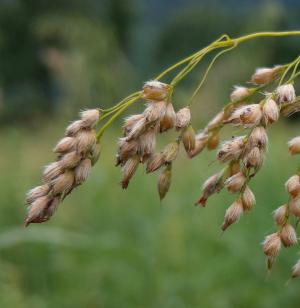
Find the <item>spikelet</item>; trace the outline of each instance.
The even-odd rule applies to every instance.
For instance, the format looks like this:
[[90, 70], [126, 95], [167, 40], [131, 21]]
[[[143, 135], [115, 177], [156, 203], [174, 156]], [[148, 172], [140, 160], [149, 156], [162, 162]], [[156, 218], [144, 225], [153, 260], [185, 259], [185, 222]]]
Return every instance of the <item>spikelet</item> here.
[[76, 137], [76, 149], [79, 154], [84, 155], [85, 155], [92, 150], [91, 149], [95, 146], [96, 142], [96, 132], [93, 130], [81, 130]]
[[62, 169], [71, 169], [77, 166], [79, 163], [82, 157], [81, 155], [80, 155], [75, 151], [71, 152], [70, 152], [64, 155], [58, 163]]
[[263, 243], [262, 242], [263, 250], [263, 251], [267, 258], [268, 269], [271, 269], [275, 259], [278, 255], [280, 251], [281, 247], [281, 239], [278, 233], [274, 233], [265, 237], [265, 239]]
[[49, 185], [48, 184], [44, 184], [36, 187], [32, 189], [28, 192], [27, 191], [26, 198], [26, 203], [29, 204], [33, 203], [35, 200], [39, 198], [47, 195], [50, 189]]
[[92, 149], [90, 155], [91, 163], [93, 167], [99, 159], [101, 152], [101, 147], [100, 143], [96, 143]]
[[174, 110], [174, 108], [171, 102], [168, 102], [166, 106], [166, 110], [164, 116], [160, 119], [160, 123], [159, 128], [160, 126], [160, 132], [164, 132], [174, 127], [176, 119], [176, 114]]
[[294, 86], [291, 84], [286, 84], [280, 86], [276, 89], [277, 99], [278, 104], [281, 104], [294, 101], [296, 97]]
[[66, 171], [60, 175], [51, 182], [52, 188], [52, 194], [55, 195], [61, 194], [65, 195], [69, 193], [72, 190], [74, 182], [74, 172], [70, 170]]
[[194, 150], [195, 148], [196, 139], [195, 138], [195, 132], [192, 126], [190, 124], [188, 127], [183, 130], [182, 135], [182, 141], [185, 149], [187, 153], [188, 153]]
[[161, 200], [164, 198], [168, 191], [170, 187], [172, 174], [171, 164], [167, 166], [166, 167], [161, 173], [158, 180], [158, 189], [160, 200]]
[[253, 129], [249, 137], [248, 141], [250, 148], [257, 147], [260, 149], [266, 150], [268, 143], [268, 137], [265, 128], [261, 126], [258, 126]]
[[223, 122], [225, 117], [225, 113], [223, 110], [220, 112], [208, 123], [207, 128], [209, 131], [219, 127]]
[[230, 193], [235, 193], [241, 190], [244, 185], [246, 181], [246, 176], [241, 172], [239, 172], [226, 179], [225, 183], [224, 181], [224, 185]]
[[131, 129], [128, 133], [126, 139], [128, 141], [130, 141], [137, 138], [143, 134], [141, 133], [144, 133], [147, 127], [146, 126], [147, 122], [145, 116], [143, 116], [137, 121], [133, 125]]
[[293, 199], [289, 201], [289, 213], [298, 218], [300, 218], [300, 200], [298, 197], [297, 199]]
[[241, 137], [236, 137], [231, 140], [224, 143], [223, 144], [218, 152], [217, 157], [218, 160], [222, 162], [238, 159], [242, 153], [245, 145], [244, 138], [245, 140], [245, 136], [239, 136]]
[[75, 181], [77, 185], [83, 183], [88, 178], [92, 164], [90, 159], [86, 158], [87, 159], [82, 160], [79, 165], [75, 168]]
[[296, 137], [292, 139], [288, 142], [288, 146], [289, 152], [291, 155], [299, 154], [300, 152], [300, 136]]
[[155, 101], [159, 101], [163, 100], [167, 97], [170, 87], [169, 85], [156, 80], [152, 80], [145, 83], [143, 89], [143, 98], [147, 99], [145, 100]]
[[189, 157], [192, 158], [199, 154], [205, 147], [207, 143], [208, 137], [207, 133], [203, 132], [202, 132], [198, 134], [197, 134], [195, 138], [195, 146], [193, 150], [189, 152], [188, 153]]
[[242, 195], [242, 202], [244, 211], [250, 211], [253, 207], [255, 205], [256, 199], [255, 201], [255, 196], [251, 190], [247, 185]]
[[266, 124], [271, 124], [279, 120], [279, 110], [278, 106], [275, 101], [271, 98], [268, 98], [264, 104], [263, 107], [263, 117]]
[[122, 127], [125, 136], [129, 134], [132, 130], [134, 126], [139, 120], [144, 119], [144, 115], [142, 114], [135, 114], [137, 115], [132, 115], [126, 118]]
[[271, 82], [275, 79], [279, 72], [280, 72], [281, 68], [280, 66], [277, 66], [273, 68], [260, 68], [256, 69], [255, 73], [252, 75], [251, 80], [253, 83], [261, 85], [262, 84], [266, 84]]
[[148, 106], [143, 113], [147, 123], [151, 123], [159, 120], [163, 118], [166, 112], [166, 108], [167, 104], [165, 101], [158, 101], [160, 102], [150, 103], [149, 102]]
[[154, 154], [148, 161], [146, 169], [147, 174], [148, 173], [153, 172], [157, 170], [162, 166], [166, 163], [165, 162], [164, 155], [161, 153], [157, 153], [159, 154]]
[[287, 218], [287, 205], [285, 204], [276, 209], [273, 213], [273, 217], [276, 224], [280, 226], [284, 224]]
[[59, 176], [63, 171], [61, 166], [60, 162], [53, 162], [45, 167], [43, 174], [43, 178], [44, 182], [48, 182]]
[[205, 207], [207, 199], [212, 195], [220, 191], [222, 187], [221, 184], [222, 173], [218, 173], [213, 175], [204, 182], [202, 189], [202, 194], [200, 198], [195, 204], [195, 205], [199, 205], [203, 207]]
[[84, 128], [84, 125], [82, 120], [77, 120], [73, 122], [66, 128], [65, 135], [68, 136], [75, 136], [80, 130]]
[[206, 145], [208, 150], [213, 150], [217, 148], [220, 142], [220, 137], [218, 132], [214, 133], [208, 138]]
[[122, 169], [122, 174], [121, 185], [123, 189], [125, 189], [127, 188], [130, 181], [137, 169], [139, 164], [139, 157], [140, 156], [136, 155], [127, 160]]
[[190, 109], [189, 107], [185, 107], [181, 109], [176, 113], [176, 123], [175, 125], [177, 130], [185, 128], [190, 124], [191, 118], [191, 114]]
[[95, 127], [98, 122], [100, 117], [100, 113], [98, 109], [89, 109], [81, 112], [80, 115], [82, 123], [82, 126], [86, 128], [91, 128]]
[[179, 144], [177, 140], [166, 145], [166, 147], [164, 149], [162, 154], [164, 159], [164, 162], [169, 163], [176, 159], [179, 149]]
[[136, 140], [127, 141], [126, 137], [122, 138], [120, 138], [118, 142], [118, 149], [117, 160], [116, 165], [123, 164], [131, 157], [137, 153], [138, 149], [138, 141]]
[[289, 178], [285, 184], [286, 189], [291, 196], [292, 198], [296, 198], [299, 195], [300, 191], [300, 177], [297, 175], [293, 175], [293, 176]]
[[239, 219], [242, 215], [244, 211], [243, 206], [241, 199], [239, 199], [232, 204], [230, 206], [226, 211], [225, 214], [224, 221], [221, 228], [224, 231], [232, 224], [239, 220]]
[[295, 230], [291, 224], [287, 223], [282, 227], [282, 228], [280, 232], [281, 241], [285, 247], [293, 246], [293, 245], [297, 244], [297, 235]]
[[51, 200], [48, 196], [44, 196], [37, 198], [29, 207], [28, 213], [25, 221], [25, 225], [27, 226], [31, 223], [36, 223], [43, 222], [43, 212], [48, 205]]
[[238, 102], [244, 100], [250, 96], [253, 91], [251, 91], [251, 89], [245, 87], [239, 86], [235, 86], [234, 89], [230, 95], [230, 98], [232, 102]]
[[237, 126], [241, 125], [245, 127], [250, 127], [255, 126], [259, 124], [262, 118], [262, 113], [261, 106], [258, 104], [252, 104], [240, 107], [233, 111], [229, 118], [225, 121], [224, 122], [225, 124], [229, 123]]
[[256, 170], [260, 169], [263, 163], [264, 159], [264, 154], [259, 148], [255, 146], [256, 147], [252, 148], [248, 154], [246, 154], [243, 160], [244, 164], [246, 167], [247, 168], [255, 168]]
[[291, 276], [293, 278], [295, 278], [299, 277], [300, 273], [300, 258], [295, 264], [292, 269], [292, 273]]
[[149, 157], [154, 153], [156, 144], [156, 128], [152, 128], [150, 129], [149, 129], [142, 135], [138, 138], [137, 143], [137, 152], [140, 156], [144, 157], [145, 156]]
[[58, 153], [63, 153], [71, 151], [74, 149], [75, 142], [75, 138], [73, 137], [65, 137], [59, 141], [53, 150], [53, 152]]

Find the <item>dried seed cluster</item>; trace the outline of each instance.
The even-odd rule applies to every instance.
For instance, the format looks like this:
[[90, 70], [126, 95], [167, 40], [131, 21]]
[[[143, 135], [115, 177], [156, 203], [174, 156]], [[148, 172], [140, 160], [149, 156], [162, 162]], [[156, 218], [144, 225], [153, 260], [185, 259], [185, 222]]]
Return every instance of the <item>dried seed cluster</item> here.
[[26, 201], [28, 205], [28, 213], [24, 223], [27, 225], [31, 223], [40, 223], [49, 220], [57, 208], [60, 202], [77, 186], [83, 183], [88, 177], [91, 167], [95, 164], [99, 157], [100, 153], [100, 146], [97, 142], [96, 137], [96, 133], [94, 129], [99, 119], [100, 113], [97, 109], [82, 111], [80, 115], [80, 120], [75, 121], [66, 128], [65, 137], [59, 141], [52, 151], [57, 154], [57, 160], [45, 167], [43, 175], [43, 181], [42, 185], [36, 187], [27, 192]]
[[[295, 174], [288, 179], [285, 184], [285, 187], [289, 196], [287, 203], [277, 208], [273, 213], [273, 217], [278, 230], [270, 235], [267, 235], [263, 243], [263, 250], [266, 256], [268, 268], [271, 269], [274, 262], [280, 251], [281, 247], [288, 247], [296, 245], [298, 242], [298, 237], [296, 232], [296, 228], [292, 225], [292, 220], [295, 220], [297, 226], [300, 220], [300, 174]], [[293, 155], [299, 153], [298, 148], [300, 145], [300, 138], [296, 137], [289, 141], [288, 145], [289, 147], [289, 152]], [[294, 266], [292, 272], [292, 278], [297, 278], [300, 274], [300, 260], [298, 260]]]
[[[122, 166], [122, 175], [121, 184], [122, 188], [126, 189], [131, 179], [135, 173], [140, 163], [145, 164], [147, 173], [153, 172], [163, 167], [163, 169], [158, 180], [158, 190], [160, 199], [163, 199], [168, 191], [171, 183], [172, 169], [172, 162], [176, 159], [179, 149], [181, 140], [187, 153], [191, 153], [195, 148], [196, 139], [194, 130], [191, 125], [191, 115], [189, 107], [182, 108], [176, 114], [169, 95], [171, 87], [167, 84], [156, 81], [146, 82], [143, 88], [143, 97], [146, 101], [147, 105], [143, 113], [126, 117], [123, 127], [123, 137], [119, 138], [116, 165]], [[166, 145], [164, 149], [159, 153], [155, 153], [157, 134], [165, 132], [173, 128], [180, 132], [178, 139]]]

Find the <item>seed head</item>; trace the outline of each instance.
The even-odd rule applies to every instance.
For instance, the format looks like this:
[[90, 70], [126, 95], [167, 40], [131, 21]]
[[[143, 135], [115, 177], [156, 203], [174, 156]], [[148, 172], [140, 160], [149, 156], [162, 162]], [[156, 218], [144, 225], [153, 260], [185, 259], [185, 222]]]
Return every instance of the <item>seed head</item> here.
[[207, 126], [208, 130], [212, 130], [220, 126], [221, 125], [222, 125], [225, 115], [224, 111], [219, 112], [210, 122], [209, 122]]
[[91, 166], [91, 160], [87, 158], [85, 159], [83, 159], [80, 163], [75, 169], [75, 181], [77, 185], [83, 183], [88, 178], [92, 164]]
[[160, 101], [158, 102], [153, 102], [149, 103], [143, 114], [144, 114], [147, 123], [151, 123], [159, 120], [163, 118], [166, 112], [166, 108], [167, 104], [165, 101]]
[[242, 215], [244, 211], [243, 206], [241, 199], [239, 199], [236, 201], [226, 210], [223, 224], [222, 225], [221, 229], [224, 231], [232, 224], [239, 220], [239, 219]]
[[196, 203], [196, 205], [201, 205], [199, 206], [205, 207], [207, 199], [213, 194], [219, 192], [221, 189], [221, 180], [222, 174], [220, 173], [218, 173], [213, 175], [204, 182], [202, 189], [202, 194], [200, 198]]
[[273, 213], [273, 217], [276, 224], [280, 226], [284, 224], [286, 220], [287, 210], [287, 205], [285, 204], [276, 209]]
[[66, 128], [65, 135], [68, 136], [75, 136], [80, 130], [84, 128], [84, 124], [82, 120], [77, 120], [73, 122]]
[[98, 109], [88, 109], [90, 110], [85, 110], [80, 113], [80, 116], [82, 121], [82, 125], [86, 128], [91, 128], [95, 127], [98, 122], [100, 117], [100, 113]]
[[76, 137], [76, 149], [79, 154], [81, 154], [85, 155], [89, 152], [90, 152], [93, 147], [95, 146], [96, 142], [96, 132], [93, 130], [81, 130]]
[[70, 170], [68, 170], [63, 173], [63, 174], [60, 175], [51, 182], [52, 187], [52, 191], [53, 195], [63, 194], [64, 195], [68, 194], [72, 189], [73, 188], [74, 180], [74, 172]]
[[280, 104], [294, 101], [296, 97], [294, 86], [291, 84], [280, 85], [276, 90], [277, 98], [277, 102]]
[[255, 196], [251, 190], [247, 185], [242, 195], [242, 202], [244, 211], [250, 211], [253, 207], [255, 205], [256, 199], [255, 201]]
[[146, 82], [143, 88], [143, 97], [148, 100], [153, 101], [158, 101], [163, 100], [167, 97], [170, 86], [167, 84], [160, 82], [156, 80], [152, 80], [147, 82]]
[[185, 149], [187, 153], [188, 153], [194, 150], [195, 148], [196, 139], [195, 138], [195, 132], [192, 126], [190, 124], [188, 127], [183, 130], [182, 135], [182, 141]]
[[248, 88], [241, 86], [235, 86], [233, 91], [232, 92], [230, 96], [231, 101], [234, 102], [238, 102], [243, 100], [247, 98], [251, 95], [252, 91]]
[[293, 267], [292, 269], [292, 273], [291, 277], [294, 278], [295, 278], [299, 277], [300, 273], [300, 258]]
[[287, 223], [282, 228], [280, 232], [281, 241], [285, 247], [293, 246], [293, 245], [297, 244], [297, 235], [295, 230], [291, 224]]
[[246, 177], [245, 176], [242, 172], [239, 172], [235, 174], [227, 179], [226, 180], [224, 184], [228, 191], [232, 193], [235, 193], [241, 190], [246, 181]]
[[296, 198], [299, 195], [300, 191], [300, 177], [297, 175], [293, 175], [293, 176], [289, 178], [285, 184], [286, 189], [291, 196], [292, 198]]
[[185, 128], [190, 124], [191, 118], [190, 108], [188, 107], [184, 107], [177, 112], [176, 117], [176, 129], [180, 129]]
[[281, 247], [281, 241], [280, 237], [278, 233], [273, 233], [271, 234], [266, 236], [264, 242], [262, 243], [263, 249], [264, 254], [269, 258], [273, 259], [279, 254]]
[[193, 151], [188, 152], [189, 157], [192, 158], [199, 154], [205, 147], [207, 142], [208, 137], [207, 133], [204, 132], [200, 132], [202, 133], [197, 134], [195, 138], [195, 147]]
[[164, 198], [168, 191], [170, 187], [171, 181], [172, 172], [171, 165], [168, 165], [161, 173], [158, 180], [158, 190], [160, 198], [161, 201]]
[[73, 137], [65, 137], [59, 141], [53, 150], [53, 152], [61, 154], [62, 153], [68, 152], [73, 150], [74, 148], [75, 142], [75, 138]]
[[288, 142], [289, 153], [292, 155], [299, 154], [300, 152], [300, 136], [299, 136], [297, 137], [296, 137], [292, 139]]
[[237, 126], [239, 125], [243, 125], [245, 127], [250, 127], [258, 125], [260, 123], [262, 116], [262, 112], [261, 108], [259, 104], [249, 104], [251, 105], [246, 105], [238, 108], [234, 110], [230, 117], [229, 116], [228, 120], [224, 121], [225, 124], [230, 123]]
[[272, 82], [280, 71], [281, 67], [277, 66], [278, 67], [270, 68], [260, 68], [256, 69], [255, 73], [252, 75], [251, 79], [252, 83], [259, 84], [266, 84]]
[[164, 132], [174, 127], [176, 119], [176, 114], [173, 107], [172, 103], [168, 102], [166, 106], [166, 110], [164, 116], [161, 118], [160, 123], [160, 132]]
[[179, 145], [177, 141], [175, 141], [166, 145], [166, 146], [163, 151], [162, 155], [163, 155], [164, 162], [169, 163], [176, 159], [179, 149]]
[[244, 142], [245, 136], [239, 136], [241, 137], [236, 137], [229, 141], [226, 141], [221, 147], [217, 155], [217, 159], [222, 162], [230, 161], [231, 160], [238, 159], [240, 156], [244, 148], [245, 144]]
[[146, 172], [149, 173], [153, 172], [159, 169], [165, 162], [164, 157], [162, 153], [157, 153], [159, 154], [154, 154], [148, 161], [147, 165]]
[[121, 185], [123, 189], [125, 189], [127, 188], [130, 181], [137, 169], [139, 164], [140, 160], [138, 155], [135, 155], [127, 160], [122, 169], [122, 174]]
[[60, 175], [63, 171], [60, 162], [53, 162], [46, 166], [43, 173], [43, 178], [44, 182], [49, 182]]
[[279, 110], [278, 106], [275, 101], [271, 98], [268, 98], [264, 104], [263, 107], [263, 116], [266, 124], [271, 124], [275, 122], [279, 119]]
[[33, 203], [35, 200], [48, 194], [50, 188], [48, 184], [43, 184], [45, 185], [38, 186], [34, 188], [27, 192], [26, 197], [26, 203], [29, 204]]

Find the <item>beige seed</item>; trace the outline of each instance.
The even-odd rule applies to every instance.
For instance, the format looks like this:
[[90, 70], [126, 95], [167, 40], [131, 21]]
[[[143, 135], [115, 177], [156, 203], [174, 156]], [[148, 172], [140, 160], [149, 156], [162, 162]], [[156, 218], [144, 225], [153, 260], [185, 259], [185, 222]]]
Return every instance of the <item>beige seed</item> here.
[[239, 220], [239, 219], [242, 215], [244, 211], [242, 201], [239, 199], [236, 201], [226, 210], [223, 224], [222, 225], [221, 229], [224, 231], [231, 225], [237, 221]]
[[59, 166], [60, 165], [62, 169], [71, 169], [77, 166], [79, 163], [81, 159], [81, 155], [80, 155], [75, 151], [71, 152], [70, 152], [64, 155], [59, 162]]
[[33, 203], [35, 200], [48, 194], [49, 190], [50, 189], [48, 184], [43, 184], [45, 185], [38, 186], [32, 189], [28, 192], [27, 191], [26, 198], [26, 203], [29, 204]]
[[85, 155], [89, 152], [90, 152], [93, 147], [95, 146], [96, 142], [96, 132], [93, 130], [82, 130], [76, 137], [76, 149], [79, 154]]
[[293, 175], [293, 176], [289, 178], [285, 184], [286, 189], [291, 196], [292, 198], [296, 198], [300, 193], [300, 177], [297, 175]]
[[190, 109], [189, 107], [185, 107], [181, 109], [176, 113], [176, 123], [175, 125], [177, 129], [181, 129], [186, 127], [190, 124], [191, 118], [191, 114]]
[[139, 164], [139, 156], [135, 155], [127, 160], [122, 169], [122, 174], [121, 185], [123, 189], [125, 189], [127, 188], [130, 181], [137, 169]]
[[241, 190], [244, 185], [246, 181], [246, 176], [241, 172], [239, 172], [235, 174], [227, 179], [226, 180], [224, 184], [228, 191], [232, 193], [235, 193]]
[[63, 194], [64, 195], [69, 193], [73, 187], [74, 181], [74, 172], [69, 170], [70, 171], [66, 171], [62, 174], [52, 181], [52, 191], [53, 195]]
[[158, 180], [158, 189], [160, 200], [161, 200], [164, 198], [168, 191], [170, 187], [171, 182], [171, 178], [172, 174], [171, 165], [170, 165], [166, 167], [161, 173]]
[[176, 119], [176, 114], [174, 110], [174, 108], [171, 102], [169, 102], [168, 104], [167, 102], [166, 110], [164, 116], [161, 118], [159, 128], [160, 126], [160, 132], [164, 132], [174, 127]]
[[182, 135], [182, 141], [185, 149], [187, 153], [188, 153], [194, 150], [195, 148], [195, 142], [196, 144], [195, 136], [195, 132], [192, 126], [191, 125], [189, 126], [183, 130]]
[[297, 235], [295, 230], [291, 224], [287, 223], [282, 227], [280, 234], [281, 240], [284, 246], [287, 247], [297, 244]]
[[255, 204], [256, 200], [255, 201], [255, 196], [249, 187], [247, 186], [244, 191], [242, 195], [242, 202], [244, 211], [250, 211], [252, 209]]
[[83, 126], [86, 128], [91, 128], [95, 127], [98, 122], [100, 117], [100, 113], [98, 109], [88, 109], [90, 110], [85, 110], [80, 113], [81, 118]]
[[91, 168], [91, 160], [89, 159], [85, 159], [80, 162], [80, 163], [75, 169], [75, 180], [76, 184], [80, 184], [84, 182], [88, 178]]
[[273, 213], [273, 217], [276, 224], [280, 226], [284, 224], [287, 218], [287, 205], [285, 204], [276, 209]]
[[58, 153], [63, 153], [71, 151], [74, 149], [75, 139], [74, 137], [65, 137], [59, 141], [53, 150], [53, 152]]
[[60, 175], [63, 171], [60, 162], [53, 162], [45, 167], [43, 174], [43, 178], [44, 182], [49, 182]]
[[278, 106], [275, 101], [271, 98], [268, 98], [264, 104], [263, 107], [263, 116], [266, 124], [271, 124], [275, 122], [279, 119], [279, 115], [280, 115]]
[[299, 154], [300, 152], [300, 136], [299, 136], [297, 137], [296, 137], [292, 139], [288, 142], [289, 153], [292, 155]]

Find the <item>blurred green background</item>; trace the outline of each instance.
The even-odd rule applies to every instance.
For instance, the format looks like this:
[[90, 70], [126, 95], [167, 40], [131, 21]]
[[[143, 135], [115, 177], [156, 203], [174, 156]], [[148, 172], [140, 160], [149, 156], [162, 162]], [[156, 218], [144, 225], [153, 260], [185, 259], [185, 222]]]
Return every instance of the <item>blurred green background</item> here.
[[[298, 247], [283, 250], [270, 277], [266, 275], [264, 259], [260, 244], [265, 235], [274, 229], [270, 212], [287, 200], [283, 183], [297, 168], [300, 159], [288, 156], [286, 144], [288, 139], [300, 133], [299, 117], [272, 125], [268, 158], [262, 170], [251, 185], [257, 199], [255, 209], [221, 237], [220, 227], [226, 207], [235, 199], [226, 192], [211, 198], [206, 209], [193, 208], [193, 203], [199, 195], [202, 182], [221, 167], [213, 162], [215, 153], [205, 152], [190, 162], [182, 152], [174, 167], [172, 187], [165, 200], [160, 205], [156, 190], [157, 174], [146, 176], [143, 170], [139, 171], [126, 192], [119, 188], [119, 170], [114, 167], [115, 143], [121, 132], [119, 122], [104, 136], [102, 156], [87, 182], [68, 197], [50, 222], [23, 229], [23, 219], [26, 212], [23, 199], [27, 190], [39, 183], [42, 166], [55, 158], [50, 149], [62, 135], [67, 123], [76, 117], [79, 108], [111, 106], [124, 96], [141, 88], [143, 82], [154, 76], [167, 66], [201, 48], [224, 33], [236, 36], [256, 31], [300, 29], [300, 1], [212, 1], [156, 0], [51, 0], [0, 0], [0, 7], [0, 218], [0, 307], [162, 307], [166, 308], [201, 307], [231, 308], [236, 307], [300, 307], [299, 280], [285, 285], [298, 253]], [[290, 62], [299, 52], [300, 37], [293, 38], [261, 39], [242, 45], [216, 63], [193, 107], [193, 124], [196, 129], [202, 128], [210, 117], [220, 109], [227, 100], [233, 85], [247, 82], [256, 67]], [[178, 87], [174, 103], [177, 108], [185, 104], [208, 62], [204, 62]], [[224, 139], [242, 132], [235, 129], [223, 132]], [[170, 137], [159, 138], [158, 147], [162, 147]], [[140, 112], [143, 106], [136, 106], [128, 112]]]

